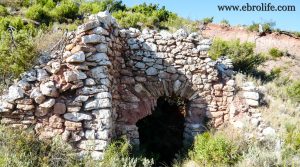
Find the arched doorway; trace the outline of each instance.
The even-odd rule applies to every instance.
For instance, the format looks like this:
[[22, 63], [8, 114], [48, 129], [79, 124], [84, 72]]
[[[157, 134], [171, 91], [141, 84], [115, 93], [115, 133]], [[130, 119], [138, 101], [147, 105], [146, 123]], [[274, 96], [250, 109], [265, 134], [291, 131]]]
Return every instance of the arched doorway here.
[[138, 128], [140, 144], [140, 150], [148, 157], [154, 158], [157, 164], [163, 163], [169, 165], [175, 157], [175, 155], [181, 151], [183, 147], [183, 138], [185, 117], [186, 103], [185, 101], [179, 98], [163, 96], [157, 99], [157, 105], [156, 109], [152, 113], [152, 114], [138, 121], [136, 124]]

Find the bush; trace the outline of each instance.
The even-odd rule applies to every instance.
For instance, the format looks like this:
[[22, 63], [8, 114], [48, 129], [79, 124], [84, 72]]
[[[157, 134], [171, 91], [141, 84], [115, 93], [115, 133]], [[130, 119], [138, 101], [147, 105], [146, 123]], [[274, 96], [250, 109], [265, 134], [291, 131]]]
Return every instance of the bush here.
[[126, 6], [122, 4], [122, 1], [109, 0], [105, 0], [103, 1], [99, 1], [85, 2], [81, 4], [79, 8], [79, 12], [81, 15], [84, 14], [93, 14], [106, 10], [110, 5], [110, 12], [113, 12], [126, 10]]
[[292, 99], [297, 102], [300, 102], [300, 81], [294, 81], [294, 83], [293, 83], [289, 86], [288, 86], [287, 90], [288, 96]]
[[214, 136], [207, 132], [206, 133], [196, 136], [194, 144], [192, 150], [189, 151], [189, 157], [200, 165], [207, 166], [213, 166], [232, 165], [239, 161], [240, 155], [239, 151], [238, 153], [238, 148], [232, 144], [233, 143], [222, 136], [217, 136], [219, 135]]
[[2, 39], [3, 39], [0, 45], [0, 75], [4, 78], [10, 76], [18, 77], [18, 76], [32, 66], [33, 63], [37, 54], [34, 45], [32, 41], [32, 38], [26, 31], [22, 30], [21, 31], [13, 33], [14, 38], [15, 42], [12, 41], [10, 36], [8, 32], [4, 33], [3, 32]]
[[43, 23], [49, 24], [50, 23], [52, 18], [50, 14], [46, 8], [45, 8], [41, 5], [34, 5], [30, 7], [26, 13], [26, 17], [33, 20]]
[[234, 70], [243, 72], [248, 73], [253, 73], [253, 71], [255, 71], [257, 66], [263, 62], [264, 62], [265, 58], [261, 55], [259, 54], [255, 54], [254, 51], [255, 44], [253, 43], [248, 42], [242, 43], [238, 40], [226, 41], [224, 41], [220, 39], [215, 39], [209, 51], [209, 54], [211, 58], [215, 60], [220, 57], [223, 56], [227, 56], [232, 59], [234, 67]]
[[274, 58], [278, 58], [283, 56], [285, 54], [283, 52], [276, 48], [271, 48], [269, 51], [269, 55]]
[[259, 25], [262, 25], [262, 28], [263, 32], [272, 32], [273, 30], [273, 26], [274, 28], [275, 24], [274, 22], [258, 23], [253, 22], [252, 25], [251, 25], [246, 28], [250, 31], [255, 32], [259, 32]]
[[117, 140], [111, 143], [108, 148], [105, 152], [104, 158], [102, 162], [101, 161], [101, 166], [113, 166], [117, 167], [121, 166], [132, 167], [141, 167], [139, 166], [146, 167], [151, 167], [154, 163], [152, 159], [151, 160], [141, 157], [136, 158], [131, 156], [130, 157], [131, 147], [128, 140], [127, 139], [123, 137], [123, 138]]
[[0, 5], [0, 17], [3, 16], [7, 16], [9, 14], [7, 10], [4, 6]]
[[1, 0], [0, 3], [0, 5], [14, 7], [14, 8], [19, 7], [28, 7], [30, 4], [30, 0]]
[[205, 24], [212, 23], [214, 18], [215, 17], [206, 17], [208, 18], [203, 18], [201, 21]]
[[221, 20], [220, 24], [221, 22], [221, 24], [226, 26], [230, 26], [229, 21], [224, 19], [222, 20]]
[[196, 32], [198, 29], [198, 23], [199, 22], [195, 21], [180, 17], [174, 13], [170, 15], [167, 21], [162, 22], [160, 25], [162, 28], [170, 30], [172, 32], [174, 32], [181, 28], [182, 28], [190, 32]]
[[52, 141], [40, 141], [36, 135], [34, 135], [32, 131], [26, 130], [11, 129], [4, 127], [1, 124], [0, 131], [0, 149], [1, 153], [0, 158], [0, 166], [20, 166], [24, 167], [39, 166], [75, 166], [77, 163], [79, 166], [80, 162], [77, 159], [71, 146], [63, 142], [58, 138]]
[[124, 27], [126, 28], [130, 27], [141, 28], [149, 27], [147, 28], [160, 28], [163, 26], [163, 22], [164, 22], [168, 21], [171, 16], [174, 17], [173, 13], [169, 12], [171, 11], [166, 10], [164, 6], [161, 9], [158, 5], [150, 4], [142, 3], [144, 4], [134, 6], [134, 7], [126, 9], [127, 10], [120, 10], [116, 12], [113, 13], [113, 16], [117, 19], [119, 24]]
[[77, 18], [78, 17], [79, 7], [74, 1], [70, 0], [65, 0], [61, 2], [60, 5], [55, 8], [51, 11], [52, 15], [56, 18], [57, 21], [64, 22], [68, 20], [66, 19], [73, 19], [73, 20]]

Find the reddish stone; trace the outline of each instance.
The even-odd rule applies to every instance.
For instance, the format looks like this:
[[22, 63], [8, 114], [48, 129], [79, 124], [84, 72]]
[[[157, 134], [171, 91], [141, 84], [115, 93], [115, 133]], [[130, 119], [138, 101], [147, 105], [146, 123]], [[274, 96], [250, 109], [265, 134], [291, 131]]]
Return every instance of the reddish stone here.
[[35, 116], [40, 117], [47, 115], [50, 110], [51, 109], [46, 108], [38, 107], [35, 112]]
[[63, 103], [58, 102], [58, 103], [55, 104], [54, 107], [53, 113], [56, 114], [64, 114], [66, 111], [66, 105]]
[[50, 117], [49, 120], [49, 125], [53, 128], [57, 128], [58, 129], [63, 128], [63, 124], [64, 120], [60, 117], [56, 115], [54, 115]]
[[65, 126], [66, 128], [64, 129], [72, 131], [77, 131], [82, 130], [82, 123], [81, 122], [77, 122], [65, 121]]

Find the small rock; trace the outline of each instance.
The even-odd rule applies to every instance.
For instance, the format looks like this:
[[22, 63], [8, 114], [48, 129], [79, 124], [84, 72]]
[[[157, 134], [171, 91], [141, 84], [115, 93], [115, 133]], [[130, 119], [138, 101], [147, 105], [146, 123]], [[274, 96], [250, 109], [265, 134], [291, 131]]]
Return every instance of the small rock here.
[[88, 86], [92, 86], [96, 85], [96, 84], [95, 80], [91, 78], [87, 78], [85, 81], [85, 85]]
[[82, 123], [81, 122], [77, 122], [65, 121], [65, 126], [66, 128], [65, 129], [69, 131], [76, 131], [77, 129], [77, 131], [82, 129]]
[[91, 33], [99, 35], [104, 35], [108, 36], [109, 34], [109, 32], [103, 28], [101, 27], [98, 27], [94, 28], [91, 32]]
[[79, 95], [81, 96], [77, 96], [74, 101], [79, 102], [86, 102], [88, 100], [89, 96], [87, 96]]
[[84, 150], [88, 150], [99, 151], [103, 150], [108, 146], [108, 142], [104, 140], [83, 140], [76, 146], [79, 148]]
[[78, 26], [77, 30], [77, 34], [78, 34], [85, 31], [90, 30], [99, 26], [100, 25], [98, 21], [94, 20], [89, 22], [88, 22], [80, 26]]
[[243, 94], [244, 98], [249, 99], [255, 100], [258, 101], [259, 99], [259, 93], [255, 92], [244, 92]]
[[67, 120], [77, 122], [85, 120], [90, 120], [92, 119], [91, 115], [86, 114], [82, 113], [66, 113], [65, 115], [64, 113], [64, 118]]
[[46, 98], [42, 93], [41, 93], [39, 88], [34, 88], [36, 89], [33, 89], [30, 95], [30, 98], [34, 99], [36, 103], [40, 104], [44, 102]]
[[275, 129], [271, 128], [272, 127], [268, 127], [264, 129], [263, 128], [262, 134], [265, 136], [275, 136], [276, 134]]
[[249, 99], [245, 99], [246, 103], [247, 104], [252, 107], [256, 107], [259, 106], [259, 102], [256, 100]]
[[48, 108], [44, 108], [38, 107], [35, 112], [35, 116], [40, 117], [42, 117], [48, 114], [49, 110]]
[[158, 73], [157, 69], [154, 68], [154, 67], [150, 67], [146, 70], [146, 74], [149, 76], [157, 75]]
[[97, 99], [102, 99], [107, 98], [111, 99], [112, 97], [111, 93], [107, 92], [100, 92], [102, 93], [98, 93], [95, 97]]
[[108, 51], [108, 47], [107, 44], [104, 44], [102, 43], [95, 46], [95, 47], [97, 51], [97, 52], [102, 53], [106, 53]]
[[40, 86], [40, 90], [42, 94], [47, 96], [54, 97], [58, 97], [59, 95], [58, 91], [57, 90], [54, 82], [53, 81], [49, 81], [45, 83], [42, 83]]
[[103, 108], [107, 108], [111, 107], [111, 104], [110, 99], [106, 98], [104, 99], [97, 99], [90, 101], [85, 104], [84, 108], [86, 111], [91, 110]]
[[22, 110], [27, 111], [32, 110], [36, 107], [33, 105], [19, 104], [17, 104], [16, 108]]
[[93, 130], [86, 130], [85, 133], [85, 138], [91, 140], [91, 139], [95, 139], [95, 131]]
[[38, 81], [42, 81], [48, 78], [49, 76], [47, 72], [45, 71], [47, 70], [41, 69], [37, 69], [37, 79]]
[[8, 96], [8, 98], [9, 102], [13, 102], [14, 100], [19, 99], [24, 97], [24, 92], [20, 87], [13, 85], [9, 87]]
[[56, 114], [64, 114], [66, 111], [66, 105], [63, 103], [58, 102], [58, 104], [57, 102], [54, 106], [53, 113]]
[[85, 55], [83, 51], [80, 51], [72, 55], [66, 59], [66, 62], [71, 63], [80, 63], [85, 61]]
[[32, 82], [37, 80], [36, 75], [36, 71], [35, 70], [31, 70], [28, 72], [26, 72], [22, 78], [29, 82]]
[[56, 128], [59, 129], [63, 128], [63, 125], [64, 121], [60, 116], [54, 115], [50, 117], [49, 120], [49, 124], [52, 128]]
[[87, 76], [84, 72], [77, 70], [79, 71], [67, 71], [63, 73], [66, 81], [69, 82], [80, 80], [86, 79], [87, 77]]
[[45, 108], [49, 108], [53, 107], [55, 103], [55, 99], [49, 99], [47, 100], [43, 103], [39, 105], [40, 107]]
[[88, 44], [104, 43], [106, 43], [105, 37], [101, 35], [93, 34], [92, 35], [88, 35], [84, 36], [81, 38], [83, 43]]

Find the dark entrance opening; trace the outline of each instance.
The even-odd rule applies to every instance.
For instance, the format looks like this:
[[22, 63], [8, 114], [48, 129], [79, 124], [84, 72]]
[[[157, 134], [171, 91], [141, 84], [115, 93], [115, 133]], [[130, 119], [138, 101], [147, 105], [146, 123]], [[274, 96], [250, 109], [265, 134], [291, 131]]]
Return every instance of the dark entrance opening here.
[[155, 166], [162, 165], [160, 164], [170, 165], [174, 158], [176, 154], [180, 152], [183, 147], [183, 134], [184, 128], [185, 106], [185, 102], [178, 98], [173, 98], [164, 96], [157, 99], [157, 106], [152, 114], [140, 120], [136, 124], [138, 128], [140, 140], [140, 149], [145, 156], [149, 158], [154, 158], [155, 162]]

